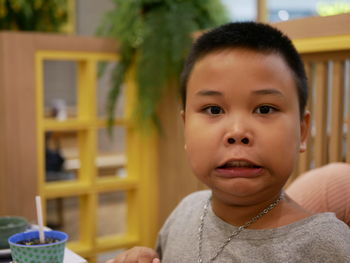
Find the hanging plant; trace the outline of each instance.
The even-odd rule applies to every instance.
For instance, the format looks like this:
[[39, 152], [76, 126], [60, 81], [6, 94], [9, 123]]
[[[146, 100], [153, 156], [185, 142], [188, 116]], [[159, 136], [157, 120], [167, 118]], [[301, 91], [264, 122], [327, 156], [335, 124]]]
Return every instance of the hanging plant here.
[[59, 32], [59, 31], [63, 24], [67, 23], [68, 16], [67, 13], [67, 0], [0, 0], [0, 30], [11, 30], [30, 31], [53, 32]]
[[135, 112], [136, 122], [142, 125], [151, 119], [155, 125], [159, 125], [156, 112], [158, 104], [170, 83], [178, 80], [183, 63], [192, 41], [191, 34], [197, 31], [206, 29], [227, 22], [227, 16], [220, 0], [114, 0], [115, 8], [106, 14], [98, 31], [97, 35], [115, 38], [118, 42], [120, 59], [112, 74], [112, 86], [109, 91], [106, 108], [109, 128], [113, 126], [115, 105], [127, 72], [131, 67], [135, 65], [135, 78], [138, 97]]

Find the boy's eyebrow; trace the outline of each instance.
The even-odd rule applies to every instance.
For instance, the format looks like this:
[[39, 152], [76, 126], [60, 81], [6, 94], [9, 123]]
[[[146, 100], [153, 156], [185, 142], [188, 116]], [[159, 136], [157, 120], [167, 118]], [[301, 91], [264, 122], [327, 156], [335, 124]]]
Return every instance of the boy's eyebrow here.
[[261, 89], [253, 91], [253, 94], [260, 95], [274, 95], [282, 97], [285, 97], [282, 92], [276, 89]]
[[201, 90], [197, 92], [196, 95], [205, 96], [222, 96], [223, 94], [221, 92], [212, 90]]
[[[276, 89], [260, 89], [252, 92], [253, 94], [258, 95], [273, 95], [281, 97], [285, 97], [282, 92]], [[222, 96], [223, 94], [222, 92], [213, 90], [201, 90], [197, 92], [196, 95], [203, 96]]]

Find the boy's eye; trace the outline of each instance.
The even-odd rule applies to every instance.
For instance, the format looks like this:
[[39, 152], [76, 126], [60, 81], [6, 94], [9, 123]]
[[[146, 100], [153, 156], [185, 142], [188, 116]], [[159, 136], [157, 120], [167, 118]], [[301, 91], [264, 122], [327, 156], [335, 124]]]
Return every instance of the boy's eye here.
[[207, 113], [211, 115], [216, 115], [221, 114], [223, 113], [223, 109], [221, 107], [217, 106], [209, 106], [207, 107], [203, 110]]
[[277, 109], [271, 106], [266, 105], [262, 105], [262, 106], [257, 107], [255, 111], [256, 113], [261, 114], [267, 114], [272, 113], [276, 111], [277, 111]]

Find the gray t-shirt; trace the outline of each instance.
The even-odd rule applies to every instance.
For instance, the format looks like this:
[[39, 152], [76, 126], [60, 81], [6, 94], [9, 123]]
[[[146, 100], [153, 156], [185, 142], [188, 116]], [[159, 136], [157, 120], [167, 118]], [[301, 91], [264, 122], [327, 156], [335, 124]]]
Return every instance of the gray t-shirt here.
[[[348, 226], [336, 218], [333, 213], [320, 213], [294, 223], [276, 228], [259, 230], [251, 229], [246, 229], [233, 238], [214, 262], [236, 262], [245, 263], [266, 262], [273, 263], [277, 262], [290, 263], [301, 262], [305, 263], [310, 262], [350, 262], [350, 231]], [[177, 263], [198, 262], [198, 230], [203, 208], [210, 195], [210, 191], [200, 191], [187, 196], [172, 213], [162, 228], [158, 236], [157, 249], [163, 263]], [[214, 256], [218, 249], [228, 237], [237, 227], [230, 225], [217, 217], [209, 206], [204, 226], [202, 252], [203, 263], [209, 262], [210, 258]]]

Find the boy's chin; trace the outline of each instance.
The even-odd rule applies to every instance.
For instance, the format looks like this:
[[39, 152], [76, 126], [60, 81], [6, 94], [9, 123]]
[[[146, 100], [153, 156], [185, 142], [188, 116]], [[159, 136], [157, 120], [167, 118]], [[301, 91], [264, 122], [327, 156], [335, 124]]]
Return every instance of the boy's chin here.
[[228, 205], [253, 205], [258, 203], [261, 202], [261, 197], [260, 192], [255, 189], [250, 188], [246, 187], [245, 189], [222, 189], [218, 190], [218, 189], [212, 191], [213, 198], [217, 199], [219, 201]]
[[217, 199], [221, 202], [233, 205], [252, 205], [264, 202], [274, 198], [282, 191], [283, 182], [273, 185], [267, 185], [260, 181], [253, 182], [246, 179], [235, 179], [235, 183], [227, 184], [213, 185], [208, 187], [213, 190], [212, 191], [213, 198]]

